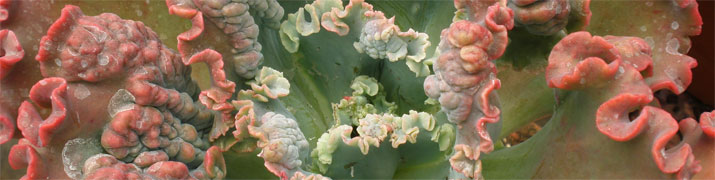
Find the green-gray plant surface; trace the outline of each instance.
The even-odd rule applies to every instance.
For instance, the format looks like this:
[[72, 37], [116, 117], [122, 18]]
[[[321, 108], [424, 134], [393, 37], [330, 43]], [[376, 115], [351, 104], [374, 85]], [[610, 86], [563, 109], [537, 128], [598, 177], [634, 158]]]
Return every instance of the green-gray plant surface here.
[[[690, 38], [701, 34], [703, 23], [695, 0], [593, 1], [589, 0], [151, 0], [113, 1], [87, 0], [0, 0], [0, 125], [0, 179], [428, 179], [672, 179], [715, 179], [715, 112], [704, 112], [699, 119], [676, 119], [662, 108], [653, 94], [660, 89], [683, 94], [693, 79], [691, 71], [698, 62], [687, 54], [691, 47]], [[504, 138], [535, 122], [544, 125], [524, 142], [507, 145]]]

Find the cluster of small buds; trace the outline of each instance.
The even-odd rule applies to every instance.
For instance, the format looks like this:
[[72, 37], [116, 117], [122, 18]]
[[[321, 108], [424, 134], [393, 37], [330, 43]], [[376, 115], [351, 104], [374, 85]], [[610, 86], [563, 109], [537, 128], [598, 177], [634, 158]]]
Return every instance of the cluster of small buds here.
[[[183, 17], [194, 18], [204, 18], [196, 16], [198, 11], [200, 11], [199, 15], [203, 15], [221, 29], [225, 35], [229, 37], [229, 42], [233, 55], [227, 63], [238, 75], [244, 78], [249, 79], [254, 77], [263, 59], [263, 55], [261, 52], [262, 46], [258, 41], [258, 37], [260, 29], [258, 25], [255, 21], [253, 15], [258, 15], [268, 27], [278, 28], [279, 21], [283, 16], [283, 10], [276, 0], [198, 0], [194, 1], [178, 0], [167, 0], [167, 4], [170, 8], [171, 12]], [[201, 22], [201, 31], [203, 31], [203, 22]]]
[[490, 152], [493, 148], [489, 134], [486, 130], [486, 123], [496, 123], [500, 117], [500, 110], [494, 103], [492, 92], [500, 87], [500, 82], [496, 77], [496, 67], [491, 61], [501, 56], [505, 49], [507, 41], [507, 30], [513, 27], [513, 15], [510, 9], [504, 7], [502, 2], [462, 1], [456, 0], [455, 5], [460, 11], [466, 13], [466, 20], [457, 20], [449, 28], [442, 31], [441, 41], [438, 50], [440, 54], [434, 65], [435, 75], [431, 75], [426, 78], [424, 84], [425, 93], [432, 99], [438, 100], [449, 121], [458, 125], [457, 137], [453, 156], [449, 159], [453, 169], [468, 178], [481, 178], [481, 163], [479, 156], [481, 152]]
[[161, 160], [156, 162], [147, 167], [143, 166], [138, 166], [137, 163], [128, 164], [118, 160], [113, 156], [106, 154], [98, 154], [87, 159], [84, 164], [82, 171], [85, 175], [82, 179], [222, 179], [225, 175], [226, 171], [221, 152], [215, 146], [207, 150], [207, 159], [203, 160], [203, 164], [199, 167], [190, 171], [182, 162], [166, 161], [167, 157], [150, 152], [147, 153], [156, 155], [153, 159]]
[[[388, 19], [381, 11], [373, 10], [373, 6], [363, 0], [351, 0], [347, 5], [343, 6], [343, 2], [336, 0], [318, 0], [301, 8], [296, 13], [288, 14], [288, 19], [281, 24], [280, 36], [282, 43], [288, 52], [297, 52], [300, 45], [301, 36], [308, 36], [317, 33], [321, 30], [321, 26], [326, 30], [335, 33], [340, 36], [345, 36], [349, 34], [351, 29], [360, 28], [358, 33], [352, 34], [359, 34], [358, 41], [353, 43], [353, 47], [360, 53], [364, 53], [375, 59], [387, 59], [392, 62], [405, 59], [408, 67], [411, 71], [415, 72], [417, 76], [424, 76], [430, 73], [429, 67], [423, 62], [426, 56], [426, 50], [430, 45], [427, 34], [418, 32], [412, 29], [402, 32], [398, 26], [394, 24], [394, 17]], [[310, 21], [306, 20], [306, 12], [309, 14]], [[351, 19], [358, 19], [357, 21]]]
[[284, 115], [268, 112], [263, 115], [260, 119], [257, 126], [252, 125], [248, 127], [249, 133], [254, 137], [260, 140], [257, 145], [262, 150], [258, 157], [264, 158], [266, 167], [271, 172], [284, 179], [292, 176], [294, 171], [300, 171], [300, 167], [304, 162], [300, 159], [308, 156], [309, 149], [309, 145], [303, 134], [300, 130], [297, 122], [293, 119], [285, 117]]
[[[61, 17], [53, 24], [43, 38], [37, 57], [44, 75], [53, 77], [40, 80], [30, 91], [30, 99], [42, 107], [52, 107], [52, 114], [43, 120], [34, 106], [28, 102], [23, 103], [19, 110], [18, 125], [24, 137], [21, 144], [13, 146], [9, 160], [14, 168], [28, 167], [27, 177], [34, 178], [71, 176], [75, 178], [136, 177], [131, 174], [160, 178], [221, 178], [225, 173], [222, 156], [216, 147], [211, 147], [206, 134], [219, 114], [196, 102], [198, 87], [190, 78], [190, 67], [186, 66], [179, 55], [161, 44], [157, 35], [140, 22], [124, 20], [113, 14], [106, 13], [96, 16], [85, 16], [77, 6], [66, 6], [62, 11]], [[80, 155], [54, 154], [47, 150], [58, 148], [68, 152], [77, 152], [77, 142], [68, 140], [77, 138], [99, 139], [102, 149], [84, 152]], [[51, 163], [55, 159], [62, 159], [66, 173], [59, 173]], [[95, 86], [91, 83], [102, 83], [112, 81], [116, 86]], [[175, 174], [177, 168], [185, 169], [186, 173]], [[77, 171], [82, 164], [86, 166], [83, 171]], [[81, 115], [80, 112], [101, 112]]]
[[370, 154], [370, 149], [380, 148], [384, 142], [390, 142], [392, 148], [396, 149], [407, 142], [413, 144], [417, 143], [419, 133], [431, 134], [431, 141], [438, 143], [441, 151], [447, 150], [446, 145], [452, 144], [453, 130], [451, 124], [436, 125], [436, 120], [431, 114], [412, 110], [400, 116], [393, 114], [397, 107], [394, 103], [386, 101], [383, 96], [383, 87], [376, 79], [366, 76], [357, 76], [350, 87], [354, 90], [351, 96], [341, 99], [339, 104], [333, 103], [334, 117], [336, 124], [319, 138], [316, 147], [311, 153], [317, 164], [320, 171], [325, 173], [333, 162], [333, 156], [341, 152], [348, 152], [357, 150], [364, 155]]
[[566, 28], [572, 30], [583, 30], [589, 24], [591, 12], [589, 8], [590, 0], [509, 0], [508, 7], [514, 11], [514, 18], [517, 25], [523, 26], [531, 33], [539, 35], [552, 35], [565, 29]]
[[353, 44], [355, 48], [358, 52], [368, 54], [371, 58], [378, 59], [388, 59], [391, 63], [402, 59], [406, 59], [409, 68], [419, 76], [424, 72], [429, 73], [427, 66], [420, 64], [426, 55], [426, 48], [430, 46], [427, 34], [417, 32], [411, 29], [403, 33], [398, 26], [394, 24], [395, 17], [387, 19], [381, 11], [369, 11], [364, 13], [367, 19], [360, 34], [359, 41]]

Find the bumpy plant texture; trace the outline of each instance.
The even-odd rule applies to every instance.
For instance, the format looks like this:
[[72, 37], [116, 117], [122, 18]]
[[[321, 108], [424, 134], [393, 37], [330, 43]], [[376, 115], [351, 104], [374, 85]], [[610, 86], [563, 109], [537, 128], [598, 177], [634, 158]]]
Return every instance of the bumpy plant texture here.
[[[184, 0], [110, 1], [78, 0], [0, 0], [0, 153], [0, 179], [392, 179], [593, 178], [715, 179], [715, 110], [693, 118], [674, 119], [652, 95], [659, 89], [683, 94], [693, 79], [691, 71], [698, 61], [686, 55], [690, 48], [690, 37], [701, 34], [702, 21], [695, 0], [598, 1], [582, 0], [479, 0], [423, 1], [318, 0], [312, 1], [248, 0]], [[511, 146], [501, 139], [535, 121], [546, 122], [542, 129], [524, 142]]]

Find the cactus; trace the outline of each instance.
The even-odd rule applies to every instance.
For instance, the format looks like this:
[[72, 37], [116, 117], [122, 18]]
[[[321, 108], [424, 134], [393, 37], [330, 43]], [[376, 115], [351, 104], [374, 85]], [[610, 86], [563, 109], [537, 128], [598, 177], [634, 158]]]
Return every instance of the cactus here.
[[[388, 179], [599, 178], [714, 178], [715, 111], [684, 119], [675, 119], [654, 95], [657, 90], [683, 94], [692, 81], [692, 70], [698, 62], [687, 54], [691, 46], [689, 37], [701, 34], [703, 23], [694, 0], [640, 1], [530, 0], [381, 1], [359, 0], [316, 0], [311, 2], [272, 0], [58, 1], [0, 1], [0, 128], [1, 178], [44, 179]], [[520, 144], [506, 144], [503, 139], [527, 125], [539, 122], [544, 126]]]

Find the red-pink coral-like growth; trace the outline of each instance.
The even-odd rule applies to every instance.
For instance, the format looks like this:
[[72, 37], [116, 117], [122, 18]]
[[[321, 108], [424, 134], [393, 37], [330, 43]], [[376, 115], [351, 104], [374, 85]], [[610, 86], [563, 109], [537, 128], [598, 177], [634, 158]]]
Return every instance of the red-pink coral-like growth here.
[[715, 112], [706, 112], [702, 114], [700, 118], [700, 126], [704, 133], [711, 137], [715, 138]]
[[458, 9], [458, 13], [464, 13], [466, 20], [460, 20], [453, 23], [449, 28], [442, 31], [441, 40], [439, 48], [440, 55], [434, 63], [435, 75], [430, 75], [425, 79], [424, 88], [427, 96], [439, 101], [450, 122], [458, 124], [457, 139], [454, 148], [455, 152], [450, 159], [450, 164], [454, 170], [469, 178], [481, 178], [481, 164], [479, 157], [481, 152], [489, 152], [493, 150], [492, 141], [486, 129], [486, 123], [494, 123], [499, 120], [500, 110], [494, 103], [492, 92], [500, 87], [501, 83], [496, 77], [496, 66], [489, 60], [495, 60], [503, 54], [506, 48], [508, 39], [507, 30], [513, 28], [513, 14], [511, 10], [503, 6], [505, 2], [485, 1], [455, 0], [455, 5]]
[[[220, 173], [225, 173], [225, 166], [222, 155], [216, 146], [207, 150], [206, 158], [203, 161], [202, 167], [197, 168], [196, 170], [190, 171], [184, 163], [172, 161], [159, 161], [144, 169], [140, 169], [137, 165], [129, 164], [117, 160], [114, 156], [103, 154], [97, 155], [90, 158], [86, 161], [83, 171], [88, 173], [84, 179], [156, 179], [208, 179], [225, 176]], [[219, 169], [212, 169], [215, 167]]]
[[672, 25], [668, 26], [662, 26], [657, 29], [661, 36], [666, 36], [659, 39], [654, 48], [658, 52], [654, 52], [653, 61], [653, 76], [646, 78], [646, 81], [653, 90], [667, 89], [677, 94], [683, 93], [692, 81], [692, 73], [690, 69], [697, 67], [697, 61], [693, 58], [686, 55], [690, 45], [690, 41], [688, 36], [695, 36], [700, 34], [702, 30], [702, 19], [698, 10], [698, 3], [694, 0], [673, 0], [678, 6], [671, 10], [666, 10], [671, 12], [676, 19], [675, 23], [679, 23], [678, 28], [673, 28]]
[[[667, 112], [661, 109], [650, 106], [647, 106], [643, 108], [640, 118], [648, 119], [648, 134], [657, 134], [652, 144], [651, 153], [655, 160], [656, 165], [665, 173], [675, 173], [681, 171], [686, 171], [685, 166], [689, 156], [693, 156], [692, 151], [689, 144], [681, 143], [680, 145], [666, 149], [666, 145], [676, 134], [678, 130], [678, 124]], [[637, 129], [633, 131], [639, 131], [643, 129]]]
[[46, 163], [43, 159], [27, 140], [21, 139], [18, 144], [14, 145], [10, 150], [8, 157], [9, 165], [14, 169], [18, 169], [27, 168], [26, 175], [21, 178], [24, 179], [44, 179], [49, 178], [47, 170]]
[[643, 79], [652, 76], [653, 62], [651, 57], [652, 55], [651, 47], [642, 39], [634, 37], [607, 36], [606, 36], [605, 35], [604, 40], [613, 45], [616, 50], [617, 50], [624, 65], [630, 66], [634, 68], [643, 75]]
[[[678, 130], [678, 123], [668, 113], [661, 109], [646, 105], [653, 100], [652, 92], [643, 79], [641, 73], [648, 73], [651, 64], [649, 47], [646, 42], [637, 38], [627, 37], [608, 37], [604, 38], [593, 36], [587, 32], [576, 32], [565, 37], [553, 48], [546, 71], [546, 78], [549, 86], [569, 90], [578, 90], [595, 93], [596, 99], [604, 98], [605, 102], [597, 110], [595, 119], [598, 130], [612, 139], [619, 141], [628, 141], [641, 134], [651, 139], [651, 153], [656, 164], [664, 173], [689, 172], [697, 172], [699, 166], [690, 164], [693, 160], [692, 150], [689, 144], [685, 143], [666, 149], [666, 145], [676, 134]], [[642, 108], [638, 116], [634, 120], [629, 119], [629, 112]]]
[[546, 80], [548, 85], [552, 87], [569, 90], [585, 88], [593, 83], [588, 80], [600, 81], [604, 80], [600, 78], [606, 78], [611, 77], [617, 72], [621, 62], [618, 55], [611, 51], [615, 47], [599, 36], [591, 38], [590, 34], [583, 32], [578, 32], [570, 35], [560, 41], [553, 49], [549, 59], [549, 64], [546, 68]]
[[531, 0], [510, 0], [509, 7], [514, 11], [516, 23], [525, 27], [530, 33], [541, 35], [552, 35], [568, 27], [569, 30], [574, 31], [585, 30], [585, 28], [589, 23], [591, 14], [589, 6], [590, 4], [590, 0], [543, 0], [539, 1]]
[[36, 104], [42, 107], [51, 107], [52, 110], [49, 116], [43, 120], [37, 110], [33, 107], [31, 103], [27, 101], [23, 102], [18, 111], [18, 129], [20, 129], [25, 139], [26, 139], [32, 144], [42, 147], [48, 146], [54, 136], [60, 131], [67, 126], [65, 119], [67, 112], [66, 106], [67, 86], [67, 82], [61, 78], [47, 78], [34, 85], [30, 91], [30, 99]]
[[188, 4], [167, 0], [167, 5], [171, 13], [186, 18], [192, 19], [192, 27], [187, 31], [182, 33], [177, 36], [179, 53], [183, 56], [183, 64], [187, 65], [202, 62], [207, 63], [211, 72], [212, 78], [212, 88], [206, 91], [202, 91], [199, 98], [202, 104], [211, 109], [216, 111], [221, 112], [221, 122], [215, 122], [214, 128], [211, 132], [210, 139], [212, 141], [225, 134], [229, 129], [233, 120], [230, 112], [235, 108], [227, 101], [235, 91], [235, 84], [227, 80], [223, 69], [224, 63], [222, 55], [215, 51], [196, 44], [198, 40], [204, 33], [204, 22], [202, 12], [196, 9], [192, 4]]
[[8, 159], [12, 168], [19, 169], [27, 167], [27, 173], [22, 179], [28, 179], [48, 178], [50, 169], [46, 163], [48, 159], [44, 158], [37, 152], [37, 148], [42, 148], [58, 142], [52, 142], [53, 137], [62, 136], [59, 133], [69, 125], [65, 118], [67, 113], [66, 107], [67, 83], [64, 79], [54, 77], [42, 80], [33, 86], [30, 92], [30, 97], [33, 102], [42, 107], [51, 107], [52, 110], [49, 116], [44, 120], [30, 102], [27, 101], [23, 102], [19, 109], [18, 126], [24, 137], [18, 144], [12, 147]]
[[14, 64], [21, 60], [24, 56], [24, 51], [19, 42], [17, 38], [13, 32], [8, 30], [0, 30], [0, 80], [7, 75]]
[[[207, 63], [211, 72], [212, 82], [212, 88], [201, 92], [199, 99], [201, 103], [210, 109], [221, 112], [221, 126], [213, 126], [216, 128], [220, 128], [220, 130], [215, 130], [223, 135], [229, 128], [231, 123], [233, 123], [233, 117], [231, 113], [234, 109], [234, 107], [228, 100], [233, 94], [235, 90], [235, 83], [227, 80], [223, 68], [223, 62], [221, 54], [213, 50], [207, 49], [196, 54], [190, 57], [190, 59], [184, 59], [184, 64], [188, 65], [201, 62]], [[218, 138], [218, 134], [213, 133], [209, 140], [214, 140]]]
[[[19, 61], [24, 57], [24, 51], [20, 45], [15, 35], [12, 31], [6, 30], [0, 30], [0, 81], [11, 71], [13, 65]], [[0, 144], [7, 142], [13, 136], [15, 129], [15, 121], [6, 108], [0, 107]], [[2, 15], [3, 9], [3, 4], [7, 4], [10, 2], [4, 2], [0, 1], [0, 17]], [[3, 19], [0, 18], [1, 23]], [[6, 13], [8, 11], [4, 11]]]
[[260, 52], [262, 47], [258, 41], [259, 28], [250, 12], [254, 12], [263, 18], [268, 25], [275, 28], [278, 27], [279, 21], [283, 15], [283, 9], [279, 6], [275, 0], [230, 1], [216, 0], [165, 0], [170, 13], [185, 18], [192, 19], [193, 26], [191, 30], [179, 36], [180, 42], [179, 49], [183, 57], [187, 59], [194, 54], [199, 53], [210, 47], [199, 41], [195, 41], [204, 30], [204, 17], [213, 22], [223, 33], [227, 37], [233, 56], [225, 60], [231, 69], [241, 77], [249, 79], [255, 76], [256, 71], [262, 62], [263, 56]]
[[2, 108], [0, 108], [0, 144], [2, 144], [8, 141], [13, 137], [15, 129], [15, 121], [13, 117], [11, 116], [9, 112], [6, 112], [6, 110]]
[[[212, 5], [217, 5], [214, 0], [187, 2], [171, 0], [167, 0], [167, 5], [171, 13], [186, 18], [190, 18], [192, 22], [192, 27], [187, 31], [180, 34], [177, 38], [179, 51], [182, 55], [185, 65], [201, 62], [207, 63], [212, 75], [212, 89], [200, 92], [199, 101], [210, 109], [221, 112], [221, 121], [216, 121], [208, 139], [212, 141], [226, 134], [231, 126], [236, 126], [237, 131], [233, 134], [238, 138], [242, 128], [239, 124], [244, 124], [249, 123], [240, 118], [235, 118], [230, 114], [236, 108], [227, 101], [235, 91], [235, 84], [227, 79], [223, 72], [224, 64], [233, 63], [233, 67], [235, 71], [246, 71], [248, 66], [243, 61], [248, 60], [255, 56], [263, 56], [249, 51], [243, 52], [234, 57], [233, 61], [224, 61], [222, 55], [216, 51], [210, 49], [206, 49], [206, 45], [202, 44], [201, 39], [206, 33], [204, 18], [204, 13], [217, 13]], [[249, 28], [240, 30], [239, 33], [228, 32], [234, 39], [231, 40], [234, 48], [241, 48], [254, 37], [238, 37], [239, 34], [248, 33], [249, 36], [254, 27]], [[235, 19], [228, 18], [224, 19], [220, 18], [211, 18], [220, 28], [229, 29], [235, 28], [236, 24]], [[236, 3], [219, 3], [225, 8], [232, 10], [239, 6], [243, 7], [246, 4]], [[246, 78], [245, 73], [240, 72], [238, 73]], [[217, 14], [207, 16], [212, 17], [219, 16]], [[260, 50], [260, 44], [255, 44]], [[253, 71], [248, 68], [250, 75]], [[245, 16], [249, 14], [246, 13], [239, 16]], [[251, 24], [254, 22], [242, 22]], [[251, 1], [247, 3], [251, 6]]]
[[7, 20], [9, 16], [9, 8], [12, 2], [12, 0], [0, 0], [0, 22]]
[[[9, 73], [14, 65], [24, 57], [24, 51], [14, 33], [8, 30], [0, 30], [0, 80], [3, 80]], [[15, 130], [15, 120], [12, 116], [11, 110], [4, 107], [0, 107], [0, 144], [3, 144], [8, 141], [13, 137]], [[9, 8], [12, 4], [12, 0], [0, 0], [0, 26], [9, 16]], [[0, 91], [2, 91], [1, 87]]]
[[[195, 178], [200, 179], [225, 177], [225, 165], [218, 147], [210, 147], [206, 133], [210, 129], [219, 113], [196, 103], [195, 99], [207, 96], [216, 99], [211, 93], [204, 93], [198, 98], [198, 87], [190, 78], [191, 69], [181, 62], [221, 62], [221, 55], [210, 54], [193, 59], [183, 59], [170, 49], [162, 45], [156, 33], [139, 22], [124, 20], [113, 14], [104, 13], [98, 16], [85, 16], [77, 6], [66, 6], [62, 11], [61, 17], [53, 24], [43, 38], [36, 58], [39, 62], [44, 76], [58, 76], [39, 81], [30, 91], [30, 99], [40, 106], [53, 109], [44, 121], [40, 113], [28, 102], [23, 103], [19, 111], [18, 126], [25, 138], [13, 148], [9, 159], [14, 168], [28, 167], [28, 178], [86, 178], [93, 179], [116, 178], [161, 178], [176, 179]], [[102, 151], [69, 157], [54, 153], [49, 149], [63, 149], [63, 153], [70, 148], [65, 142], [74, 138], [95, 138], [100, 135]], [[212, 76], [228, 95], [222, 94], [223, 104], [233, 91], [235, 84], [225, 79], [222, 63], [212, 63]], [[83, 166], [85, 170], [77, 172], [62, 172], [62, 167], [69, 164]], [[88, 106], [84, 103], [90, 100], [95, 104]], [[99, 112], [89, 116], [83, 112]]]
[[[715, 146], [715, 138], [707, 133], [703, 126], [703, 122], [708, 121], [712, 121], [713, 112], [706, 112], [700, 115], [700, 124], [694, 119], [690, 118], [684, 119], [679, 122], [679, 128], [682, 135], [683, 142], [690, 144], [693, 148], [694, 158], [689, 157], [686, 166], [691, 171], [681, 171], [676, 178], [681, 179], [688, 179], [692, 178], [699, 179], [713, 179], [715, 176], [715, 171], [706, 171], [715, 167], [715, 149], [711, 148]], [[697, 157], [699, 160], [695, 162], [694, 157]], [[702, 169], [707, 170], [698, 173]], [[698, 172], [697, 176], [694, 174]]]

